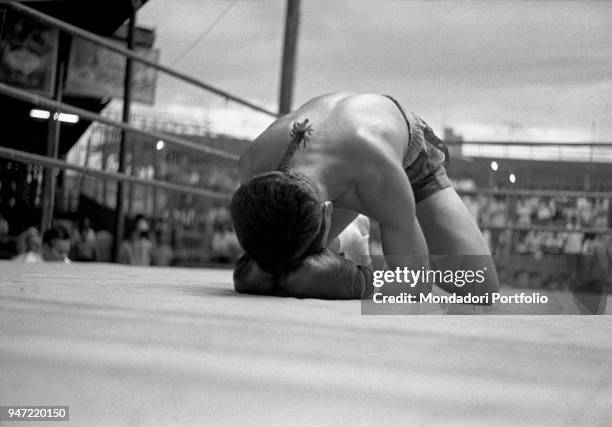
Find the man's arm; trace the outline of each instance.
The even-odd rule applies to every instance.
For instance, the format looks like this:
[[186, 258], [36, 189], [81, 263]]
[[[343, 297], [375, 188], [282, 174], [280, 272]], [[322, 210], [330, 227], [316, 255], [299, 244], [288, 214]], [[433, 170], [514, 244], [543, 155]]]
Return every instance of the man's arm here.
[[257, 264], [246, 255], [242, 256], [236, 264], [233, 276], [235, 290], [240, 293], [283, 296], [287, 297], [329, 299], [358, 299], [372, 291], [372, 272], [366, 267], [358, 265], [328, 249], [324, 250], [306, 257], [298, 267], [290, 272], [281, 273], [276, 276], [260, 269]]
[[416, 209], [414, 197], [408, 178], [397, 160], [391, 159], [383, 154], [371, 156], [371, 166], [372, 170], [358, 186], [358, 195], [367, 216], [372, 217], [380, 223], [382, 247], [389, 269], [402, 268], [418, 269], [422, 267], [428, 267], [428, 248], [422, 231], [416, 217]]

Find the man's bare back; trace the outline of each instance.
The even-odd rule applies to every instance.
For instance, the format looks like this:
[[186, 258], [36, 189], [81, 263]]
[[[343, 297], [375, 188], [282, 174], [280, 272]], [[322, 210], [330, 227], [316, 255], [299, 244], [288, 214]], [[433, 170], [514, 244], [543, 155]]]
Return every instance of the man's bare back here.
[[380, 222], [383, 249], [389, 267], [402, 266], [418, 267], [427, 265], [430, 254], [489, 255], [488, 249], [477, 226], [441, 169], [448, 184], [435, 189], [417, 204], [408, 172], [406, 157], [415, 143], [404, 112], [395, 101], [386, 96], [373, 94], [334, 93], [312, 99], [295, 111], [280, 118], [258, 137], [240, 159], [239, 170], [241, 181], [245, 182], [255, 175], [273, 170], [281, 159], [289, 143], [289, 133], [294, 122], [308, 119], [314, 130], [304, 148], [299, 150], [289, 165], [292, 171], [303, 173], [317, 183], [326, 199], [333, 203], [332, 223], [329, 235], [330, 242], [360, 213]]

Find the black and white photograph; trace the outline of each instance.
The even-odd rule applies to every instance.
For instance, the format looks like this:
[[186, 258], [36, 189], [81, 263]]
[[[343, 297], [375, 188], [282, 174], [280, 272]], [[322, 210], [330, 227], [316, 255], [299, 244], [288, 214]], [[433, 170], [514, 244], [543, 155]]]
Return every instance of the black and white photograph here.
[[31, 0], [0, 3], [0, 426], [610, 426], [612, 408], [612, 1], [600, 0]]

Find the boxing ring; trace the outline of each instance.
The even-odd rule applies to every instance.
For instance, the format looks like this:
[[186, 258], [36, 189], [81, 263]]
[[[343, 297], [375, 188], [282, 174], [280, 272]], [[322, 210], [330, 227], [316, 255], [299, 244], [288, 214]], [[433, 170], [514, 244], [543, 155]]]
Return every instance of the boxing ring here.
[[238, 295], [232, 290], [230, 270], [132, 267], [107, 264], [58, 264], [30, 265], [2, 262], [0, 294], [0, 374], [3, 379], [0, 398], [4, 405], [21, 404], [69, 405], [72, 425], [349, 425], [413, 425], [434, 424], [471, 425], [607, 425], [612, 415], [612, 363], [612, 316], [361, 316], [359, 301], [304, 300]]
[[[415, 425], [432, 424], [475, 425], [608, 425], [612, 415], [612, 316], [506, 316], [503, 307], [493, 308], [489, 316], [361, 316], [361, 301], [331, 301], [249, 296], [234, 293], [230, 270], [138, 267], [109, 264], [22, 264], [0, 261], [0, 401], [2, 405], [69, 405], [72, 425]], [[72, 113], [99, 122], [217, 158], [235, 161], [237, 156], [172, 135], [139, 129], [63, 103], [0, 83], [0, 93], [50, 110]], [[87, 176], [142, 185], [227, 201], [229, 194], [155, 180], [142, 180], [126, 174], [95, 170], [31, 153], [0, 147], [1, 158], [42, 165], [54, 169], [70, 169]], [[69, 33], [81, 37], [267, 115], [276, 114], [149, 60], [130, 50], [18, 4], [10, 6]], [[608, 296], [607, 313], [611, 313], [612, 302]]]

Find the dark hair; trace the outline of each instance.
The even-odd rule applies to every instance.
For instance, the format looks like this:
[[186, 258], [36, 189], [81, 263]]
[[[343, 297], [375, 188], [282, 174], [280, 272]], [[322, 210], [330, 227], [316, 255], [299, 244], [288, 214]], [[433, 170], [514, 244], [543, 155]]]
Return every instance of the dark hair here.
[[45, 231], [43, 235], [43, 243], [49, 246], [51, 246], [54, 240], [68, 240], [70, 237], [67, 231], [64, 227], [59, 226], [55, 226]]
[[231, 201], [231, 217], [237, 237], [243, 249], [262, 269], [272, 273], [289, 270], [295, 267], [318, 235], [321, 227], [323, 218], [321, 205], [324, 201], [317, 184], [305, 175], [289, 171], [288, 164], [297, 151], [301, 142], [305, 145], [312, 130], [307, 119], [302, 123], [295, 122], [290, 134], [292, 138], [283, 158], [275, 170], [254, 176], [247, 182], [239, 187]]

